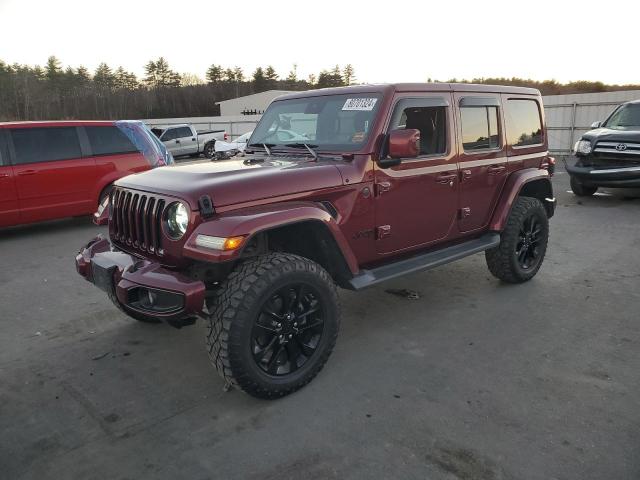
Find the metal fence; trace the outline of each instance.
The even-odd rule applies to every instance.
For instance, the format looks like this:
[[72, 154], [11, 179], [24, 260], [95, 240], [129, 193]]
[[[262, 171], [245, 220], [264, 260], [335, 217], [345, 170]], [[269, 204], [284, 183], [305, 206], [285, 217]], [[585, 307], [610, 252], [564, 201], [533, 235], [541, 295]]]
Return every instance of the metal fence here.
[[558, 154], [566, 154], [570, 152], [574, 144], [584, 132], [588, 131], [592, 122], [604, 120], [618, 105], [624, 102], [640, 98], [640, 91], [635, 90], [623, 91], [582, 94], [547, 96], [543, 97], [546, 121], [549, 139], [549, 151]]

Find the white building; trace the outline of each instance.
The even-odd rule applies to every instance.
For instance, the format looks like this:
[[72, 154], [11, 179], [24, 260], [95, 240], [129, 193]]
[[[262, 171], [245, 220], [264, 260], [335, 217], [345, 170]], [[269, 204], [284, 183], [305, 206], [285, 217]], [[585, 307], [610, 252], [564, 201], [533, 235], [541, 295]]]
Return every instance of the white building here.
[[232, 116], [252, 114], [262, 114], [274, 99], [282, 95], [293, 92], [281, 90], [269, 90], [267, 91], [215, 103], [220, 106], [220, 116]]

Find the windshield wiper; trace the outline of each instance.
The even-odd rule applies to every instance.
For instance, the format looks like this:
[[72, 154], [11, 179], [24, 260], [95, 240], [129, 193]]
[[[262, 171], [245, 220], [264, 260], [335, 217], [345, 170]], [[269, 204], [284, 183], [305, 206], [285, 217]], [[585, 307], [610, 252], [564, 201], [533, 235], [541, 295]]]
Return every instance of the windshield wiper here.
[[318, 153], [313, 149], [318, 147], [318, 145], [309, 144], [305, 143], [287, 143], [289, 144], [285, 144], [285, 146], [296, 148], [306, 148], [307, 150], [313, 157], [316, 162], [320, 159], [319, 158]]

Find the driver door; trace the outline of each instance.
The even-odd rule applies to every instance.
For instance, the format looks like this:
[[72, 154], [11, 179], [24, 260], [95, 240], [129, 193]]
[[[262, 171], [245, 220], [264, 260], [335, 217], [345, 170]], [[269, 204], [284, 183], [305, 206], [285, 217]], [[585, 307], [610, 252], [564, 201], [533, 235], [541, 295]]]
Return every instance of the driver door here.
[[452, 97], [450, 93], [435, 93], [416, 96], [398, 96], [387, 124], [387, 132], [398, 129], [419, 129], [421, 134], [420, 154], [417, 158], [403, 159], [399, 165], [385, 169], [375, 166], [375, 205], [377, 249], [378, 254], [385, 254], [424, 247], [450, 237], [455, 230], [457, 211], [459, 183]]

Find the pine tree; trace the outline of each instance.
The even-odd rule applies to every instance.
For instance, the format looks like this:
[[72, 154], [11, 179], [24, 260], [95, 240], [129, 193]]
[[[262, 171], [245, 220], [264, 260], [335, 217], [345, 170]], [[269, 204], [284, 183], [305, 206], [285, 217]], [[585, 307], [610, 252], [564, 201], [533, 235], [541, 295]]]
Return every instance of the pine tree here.
[[215, 85], [221, 83], [223, 76], [223, 68], [219, 65], [212, 64], [209, 68], [206, 73], [206, 78], [209, 83]]
[[257, 93], [268, 90], [267, 81], [262, 67], [257, 67], [253, 74], [252, 79], [254, 91]]
[[115, 78], [110, 67], [106, 63], [102, 62], [97, 68], [94, 74], [94, 83], [98, 86], [104, 89], [111, 89], [114, 85]]
[[353, 67], [351, 64], [347, 64], [344, 68], [342, 72], [342, 74], [343, 80], [345, 85], [350, 85], [354, 83], [355, 81], [355, 72]]

